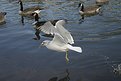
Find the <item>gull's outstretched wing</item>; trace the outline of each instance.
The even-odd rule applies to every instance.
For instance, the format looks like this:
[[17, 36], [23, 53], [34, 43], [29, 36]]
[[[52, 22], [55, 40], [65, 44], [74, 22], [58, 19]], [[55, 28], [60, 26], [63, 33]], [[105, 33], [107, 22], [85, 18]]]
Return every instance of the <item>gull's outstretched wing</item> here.
[[55, 27], [54, 27], [50, 21], [46, 22], [42, 27], [41, 25], [40, 30], [47, 34], [52, 34], [52, 35], [56, 33], [57, 31]]
[[62, 46], [66, 45], [67, 44], [61, 35], [57, 34], [55, 34], [53, 40], [52, 39], [51, 44], [55, 44], [61, 47]]
[[64, 38], [65, 42], [72, 44], [74, 44], [74, 41], [72, 36], [69, 31], [64, 28], [63, 25], [67, 22], [64, 20], [57, 20], [53, 21], [49, 21], [44, 24], [45, 25], [40, 26], [40, 30], [47, 34], [53, 34], [51, 35], [55, 34], [59, 34]]
[[52, 20], [54, 21], [49, 21], [44, 24], [45, 25], [40, 26], [40, 30], [47, 34], [53, 34], [51, 35], [58, 33], [58, 30], [55, 25], [56, 23], [56, 22], [60, 25], [64, 25], [65, 23], [65, 21], [63, 20]]
[[61, 20], [57, 22], [56, 25], [57, 32], [62, 36], [67, 43], [74, 44], [74, 41], [72, 36], [69, 31], [64, 28], [63, 26], [65, 23], [65, 22]]
[[58, 20], [55, 25], [60, 25], [64, 26], [64, 24], [65, 24], [67, 20]]

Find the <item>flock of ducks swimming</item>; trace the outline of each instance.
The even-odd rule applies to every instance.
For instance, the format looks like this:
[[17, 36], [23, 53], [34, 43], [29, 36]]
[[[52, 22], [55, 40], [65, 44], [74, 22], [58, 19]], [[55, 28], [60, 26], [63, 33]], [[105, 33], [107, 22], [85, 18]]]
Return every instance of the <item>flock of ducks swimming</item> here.
[[[20, 9], [19, 14], [23, 16], [32, 17], [36, 20], [35, 21], [32, 25], [34, 25], [35, 31], [36, 29], [36, 33], [35, 34], [37, 38], [33, 38], [39, 41], [40, 37], [39, 35], [41, 31], [45, 33], [45, 34], [52, 35], [53, 35], [53, 39], [51, 40], [46, 40], [41, 43], [41, 45], [45, 46], [49, 49], [61, 52], [66, 52], [66, 56], [65, 56], [67, 63], [69, 60], [68, 55], [68, 51], [71, 50], [81, 53], [82, 53], [82, 51], [81, 47], [71, 46], [74, 44], [74, 40], [71, 34], [68, 30], [64, 28], [64, 24], [68, 21], [64, 19], [51, 20], [49, 21], [39, 21], [39, 13], [45, 8], [38, 7], [40, 6], [36, 6], [29, 8], [23, 9], [23, 4], [21, 0], [18, 1], [18, 2], [20, 5]], [[97, 5], [90, 6], [85, 8], [83, 4], [81, 3], [80, 2], [78, 7], [80, 7], [80, 8], [79, 12], [82, 17], [83, 20], [85, 16], [91, 16], [89, 15], [99, 14], [102, 4], [106, 3], [109, 1], [107, 0], [96, 0]], [[6, 12], [0, 12], [0, 23], [1, 23], [5, 22], [5, 18], [4, 18], [6, 14]]]

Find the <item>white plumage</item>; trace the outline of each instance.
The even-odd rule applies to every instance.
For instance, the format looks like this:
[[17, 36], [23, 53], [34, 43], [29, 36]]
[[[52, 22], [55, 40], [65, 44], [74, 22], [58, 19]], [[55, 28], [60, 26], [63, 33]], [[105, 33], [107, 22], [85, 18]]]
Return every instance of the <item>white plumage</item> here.
[[65, 20], [58, 20], [55, 24], [55, 26], [53, 25], [51, 21], [46, 22], [45, 24], [39, 27], [39, 30], [43, 31], [44, 33], [49, 34], [55, 35], [56, 34], [60, 34], [67, 43], [74, 44], [74, 41], [72, 36], [69, 31], [65, 29], [63, 25], [66, 23]]
[[65, 57], [67, 61], [69, 61], [68, 56], [68, 52], [67, 54], [68, 50], [72, 50], [77, 52], [82, 53], [82, 51], [81, 47], [71, 46], [73, 45], [68, 44], [67, 40], [66, 42], [65, 40], [61, 35], [57, 34], [55, 34], [53, 40], [52, 41], [48, 40], [43, 41], [41, 44], [41, 45], [45, 46], [49, 49], [54, 50], [60, 52], [66, 52], [66, 56]]

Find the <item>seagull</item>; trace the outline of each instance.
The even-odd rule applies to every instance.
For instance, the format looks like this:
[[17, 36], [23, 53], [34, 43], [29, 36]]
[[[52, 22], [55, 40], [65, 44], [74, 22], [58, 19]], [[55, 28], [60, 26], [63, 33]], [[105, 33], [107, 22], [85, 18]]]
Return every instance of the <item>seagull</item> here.
[[60, 52], [66, 52], [65, 59], [66, 57], [66, 62], [69, 62], [68, 53], [69, 50], [72, 50], [77, 52], [82, 53], [82, 51], [81, 47], [72, 46], [71, 44], [68, 44], [68, 42], [64, 40], [64, 38], [59, 34], [55, 34], [53, 39], [51, 40], [53, 41], [48, 40], [44, 40], [41, 44], [42, 46], [46, 46], [48, 49], [53, 50]]
[[68, 43], [73, 44], [74, 44], [74, 41], [72, 36], [70, 32], [64, 28], [64, 26], [67, 21], [66, 19], [62, 19], [52, 20], [44, 21], [43, 25], [41, 21], [39, 21], [38, 14], [36, 13], [31, 14], [34, 15], [35, 19], [35, 22], [31, 25], [34, 25], [34, 28], [47, 34], [49, 34], [53, 35], [57, 33], [58, 33], [66, 40], [64, 41], [68, 41]]
[[48, 21], [43, 25], [39, 27], [39, 30], [43, 31], [44, 33], [53, 35], [58, 34], [60, 34], [66, 42], [71, 43], [69, 44], [74, 44], [74, 40], [70, 32], [64, 28], [64, 24], [66, 23], [66, 20], [57, 20], [56, 22]]

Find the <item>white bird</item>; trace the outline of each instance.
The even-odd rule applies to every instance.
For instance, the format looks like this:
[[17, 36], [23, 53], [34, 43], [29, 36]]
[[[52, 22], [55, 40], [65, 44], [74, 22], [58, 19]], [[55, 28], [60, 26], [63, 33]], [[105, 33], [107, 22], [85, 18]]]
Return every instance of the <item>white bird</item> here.
[[53, 39], [51, 40], [53, 41], [47, 40], [44, 41], [40, 44], [44, 46], [45, 46], [49, 49], [54, 50], [60, 52], [66, 52], [66, 56], [65, 56], [67, 63], [69, 60], [68, 55], [68, 51], [71, 50], [81, 53], [82, 53], [82, 51], [81, 47], [71, 46], [73, 45], [68, 44], [68, 42], [64, 40], [64, 39], [61, 35], [57, 34], [55, 34]]
[[51, 21], [47, 21], [44, 25], [40, 26], [39, 29], [40, 30], [47, 34], [53, 34], [51, 35], [60, 34], [62, 36], [65, 41], [71, 44], [74, 44], [74, 41], [72, 36], [70, 32], [63, 27], [63, 25], [67, 22], [64, 20], [56, 20], [55, 22]]
[[72, 36], [69, 31], [64, 28], [64, 24], [66, 23], [66, 20], [53, 20], [45, 21], [41, 22], [43, 21], [39, 22], [38, 14], [36, 13], [31, 14], [34, 15], [35, 19], [35, 22], [31, 25], [34, 25], [34, 28], [40, 31], [43, 31], [44, 33], [53, 35], [57, 33], [58, 33], [66, 40], [64, 41], [68, 41], [68, 43], [73, 44], [74, 44], [74, 41]]

